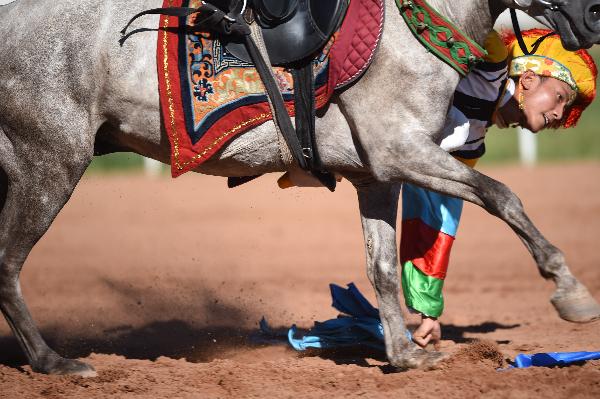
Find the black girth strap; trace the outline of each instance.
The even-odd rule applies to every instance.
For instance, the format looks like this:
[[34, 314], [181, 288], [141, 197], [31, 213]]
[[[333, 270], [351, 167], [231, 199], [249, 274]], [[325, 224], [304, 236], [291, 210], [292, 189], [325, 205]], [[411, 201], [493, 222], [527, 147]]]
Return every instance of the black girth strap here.
[[[301, 168], [311, 173], [333, 192], [336, 182], [334, 176], [328, 172], [322, 170], [321, 163], [316, 150], [315, 133], [314, 81], [312, 67], [312, 60], [307, 60], [306, 64], [292, 69], [295, 83], [296, 117], [297, 128], [295, 130], [288, 113], [281, 93], [272, 73], [271, 66], [265, 61], [252, 37], [250, 28], [240, 13], [240, 0], [234, 0], [229, 4], [230, 12], [225, 12], [220, 8], [206, 2], [197, 8], [174, 7], [170, 8], [160, 8], [143, 11], [134, 16], [122, 31], [121, 46], [134, 31], [127, 34], [127, 30], [133, 21], [144, 15], [155, 14], [183, 17], [198, 13], [199, 15], [194, 26], [187, 29], [194, 31], [212, 31], [223, 36], [242, 40], [259, 74], [274, 108], [275, 119], [293, 157]], [[230, 186], [242, 184], [249, 179], [244, 178], [228, 180]]]

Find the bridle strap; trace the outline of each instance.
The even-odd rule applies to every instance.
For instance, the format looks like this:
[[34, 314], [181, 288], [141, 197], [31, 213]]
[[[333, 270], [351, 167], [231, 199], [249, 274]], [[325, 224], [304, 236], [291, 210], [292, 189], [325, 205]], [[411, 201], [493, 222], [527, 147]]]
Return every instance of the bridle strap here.
[[547, 38], [556, 34], [557, 33], [553, 31], [537, 39], [533, 44], [531, 51], [529, 51], [525, 42], [524, 41], [521, 31], [516, 12], [515, 8], [510, 8], [510, 14], [514, 32], [518, 43], [521, 50], [525, 55], [532, 55], [536, 53], [539, 47], [543, 41]]
[[516, 36], [517, 41], [521, 50], [525, 55], [529, 55], [531, 54], [527, 48], [522, 35], [516, 11], [514, 8], [510, 8], [510, 14], [514, 32]]
[[563, 1], [559, 1], [553, 0], [555, 1], [549, 0], [535, 0], [539, 3], [545, 7], [545, 8], [552, 9], [554, 10], [559, 8], [560, 7], [565, 5], [565, 2]]

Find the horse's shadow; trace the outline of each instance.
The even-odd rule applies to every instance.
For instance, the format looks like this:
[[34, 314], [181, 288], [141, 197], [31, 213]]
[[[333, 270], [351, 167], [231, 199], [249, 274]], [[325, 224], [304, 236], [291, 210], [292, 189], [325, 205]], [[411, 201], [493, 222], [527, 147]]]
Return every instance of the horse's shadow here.
[[[184, 358], [192, 362], [207, 362], [224, 356], [237, 348], [264, 346], [266, 342], [260, 342], [252, 339], [258, 330], [248, 326], [246, 319], [257, 317], [254, 309], [244, 309], [220, 297], [214, 292], [190, 285], [180, 284], [177, 289], [186, 294], [165, 296], [164, 291], [145, 287], [141, 288], [115, 280], [105, 279], [105, 284], [111, 288], [115, 296], [120, 296], [122, 305], [148, 322], [140, 326], [122, 325], [116, 324], [107, 329], [98, 331], [88, 329], [78, 330], [72, 326], [52, 326], [41, 329], [42, 335], [51, 348], [63, 356], [71, 358], [83, 358], [95, 353], [119, 355], [129, 359], [149, 360], [153, 361], [162, 356], [177, 359]], [[0, 365], [15, 367], [26, 365], [27, 361], [14, 335], [0, 336]], [[167, 312], [176, 312], [177, 316], [171, 320], [161, 321], [153, 321], [154, 316]], [[90, 311], [90, 315], [95, 315], [96, 311]], [[195, 315], [202, 315], [202, 321]], [[184, 317], [190, 315], [189, 320]]]
[[[91, 353], [114, 354], [131, 359], [149, 360], [153, 361], [162, 356], [177, 359], [184, 358], [192, 362], [207, 362], [221, 357], [226, 353], [237, 348], [242, 348], [264, 346], [265, 342], [255, 342], [252, 338], [256, 333], [256, 329], [245, 329], [227, 326], [205, 327], [195, 327], [191, 323], [179, 320], [152, 322], [138, 328], [123, 326], [104, 331], [105, 335], [98, 337], [75, 336], [70, 335], [66, 342], [64, 334], [54, 329], [47, 331], [43, 331], [43, 335], [50, 346], [62, 355], [72, 358], [79, 358], [88, 357]], [[26, 365], [27, 361], [16, 339], [12, 336], [2, 336], [0, 340], [0, 365], [15, 367]]]
[[[248, 327], [248, 323], [241, 321], [256, 317], [258, 323], [257, 311], [238, 307], [235, 301], [222, 300], [216, 293], [197, 287], [183, 285], [178, 289], [190, 295], [165, 297], [163, 292], [106, 279], [105, 283], [122, 299], [123, 305], [130, 309], [135, 309], [137, 304], [144, 302], [143, 309], [139, 315], [147, 320], [152, 320], [153, 316], [174, 309], [180, 309], [179, 317], [166, 321], [150, 321], [139, 327], [127, 325], [116, 326], [104, 331], [73, 331], [73, 327], [46, 327], [41, 332], [50, 346], [60, 354], [72, 358], [86, 357], [92, 353], [115, 354], [131, 359], [154, 360], [162, 356], [178, 359], [184, 358], [192, 362], [207, 362], [224, 357], [236, 349], [261, 347], [275, 345], [287, 345], [287, 328], [283, 327], [276, 329], [274, 336], [261, 335], [259, 328]], [[385, 354], [372, 348], [359, 348], [307, 351], [300, 356], [317, 356], [342, 364], [369, 366], [367, 359], [385, 360]], [[506, 325], [493, 322], [485, 322], [478, 325], [463, 326], [443, 325], [445, 339], [458, 343], [466, 343], [474, 339], [464, 336], [468, 333], [486, 334], [501, 329], [512, 329], [520, 325]], [[19, 367], [28, 363], [16, 339], [12, 335], [0, 336], [0, 365]], [[204, 314], [205, 320], [200, 323], [191, 319], [181, 320], [187, 315]], [[186, 300], [188, 296], [199, 299], [192, 301]], [[235, 325], [236, 321], [245, 326], [240, 328]], [[225, 325], [218, 324], [224, 320], [229, 322]]]
[[[73, 358], [86, 357], [92, 353], [115, 354], [131, 359], [154, 360], [162, 356], [178, 359], [184, 358], [192, 362], [206, 362], [222, 357], [224, 353], [241, 348], [263, 347], [267, 345], [278, 345], [285, 344], [285, 338], [277, 339], [262, 339], [259, 329], [238, 328], [229, 326], [208, 326], [196, 327], [192, 323], [180, 320], [151, 322], [141, 327], [121, 326], [104, 331], [102, 337], [71, 336], [65, 342], [64, 333], [54, 328], [43, 332], [47, 342], [61, 354]], [[382, 362], [386, 361], [385, 352], [369, 347], [310, 350], [305, 352], [301, 356], [310, 357], [316, 356], [343, 365], [353, 364], [364, 367], [377, 367], [370, 364], [366, 359], [374, 359]], [[464, 336], [468, 333], [486, 334], [499, 330], [517, 328], [519, 324], [502, 324], [494, 322], [485, 322], [477, 325], [459, 326], [451, 324], [443, 326], [445, 339], [458, 343], [468, 343], [477, 339]], [[20, 367], [28, 363], [13, 335], [0, 337], [0, 364], [12, 367]], [[509, 341], [495, 341], [501, 344]]]
[[[520, 327], [520, 324], [502, 324], [500, 323], [487, 321], [476, 325], [462, 326], [452, 325], [454, 324], [443, 325], [443, 329], [444, 339], [452, 341], [455, 343], [468, 343], [477, 340], [476, 338], [466, 337], [465, 334], [470, 333], [484, 334], [494, 332], [497, 330], [506, 330]], [[510, 342], [507, 340], [497, 340], [497, 344], [506, 344]]]

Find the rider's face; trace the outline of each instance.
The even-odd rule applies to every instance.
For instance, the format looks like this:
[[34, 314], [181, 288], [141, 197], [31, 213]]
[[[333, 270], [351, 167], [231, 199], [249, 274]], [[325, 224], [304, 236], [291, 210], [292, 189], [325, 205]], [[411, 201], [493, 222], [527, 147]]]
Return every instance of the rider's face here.
[[[522, 93], [522, 100], [524, 104], [520, 125], [528, 129], [534, 133], [546, 128], [558, 128], [576, 92], [566, 83], [560, 80], [549, 77], [543, 78], [529, 71], [526, 74], [522, 75], [519, 82]], [[521, 92], [517, 91], [515, 95], [520, 96]]]

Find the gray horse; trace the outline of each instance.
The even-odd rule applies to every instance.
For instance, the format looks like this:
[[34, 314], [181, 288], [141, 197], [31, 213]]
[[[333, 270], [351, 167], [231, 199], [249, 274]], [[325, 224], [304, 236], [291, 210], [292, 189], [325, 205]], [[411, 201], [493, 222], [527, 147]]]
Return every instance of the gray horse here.
[[[0, 9], [0, 36], [5, 40], [0, 49], [0, 290], [0, 307], [35, 372], [58, 374], [95, 375], [93, 367], [79, 361], [63, 358], [47, 346], [30, 316], [20, 290], [19, 274], [31, 249], [44, 234], [69, 197], [95, 154], [129, 150], [169, 164], [169, 144], [161, 123], [157, 85], [156, 32], [137, 33], [119, 47], [119, 31], [131, 16], [142, 10], [161, 6], [162, 0], [19, 0]], [[561, 252], [544, 238], [524, 213], [520, 200], [504, 185], [458, 162], [436, 144], [460, 75], [426, 51], [414, 38], [403, 21], [393, 0], [385, 0], [386, 24], [380, 48], [369, 71], [358, 83], [335, 97], [327, 112], [317, 120], [317, 146], [326, 167], [350, 180], [357, 188], [365, 242], [368, 275], [375, 289], [385, 334], [387, 356], [391, 364], [400, 368], [427, 367], [439, 361], [439, 353], [423, 351], [407, 340], [400, 307], [397, 270], [396, 223], [399, 188], [403, 181], [475, 203], [506, 222], [515, 231], [532, 254], [542, 276], [555, 282], [557, 289], [551, 300], [562, 318], [573, 321], [588, 321], [600, 317], [600, 307], [582, 284], [572, 275]], [[462, 0], [429, 2], [481, 44], [500, 13], [508, 7], [521, 8], [558, 30], [565, 46], [571, 49], [587, 47], [600, 41], [600, 0]], [[277, 133], [272, 123], [266, 123], [233, 140], [213, 159], [197, 168], [197, 172], [221, 176], [242, 176], [291, 170], [296, 166], [282, 160]], [[157, 17], [146, 17], [132, 28], [158, 25]]]

